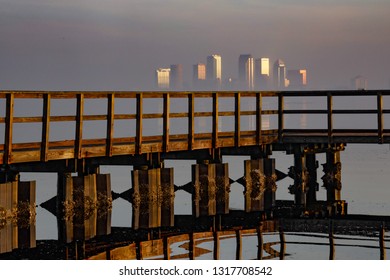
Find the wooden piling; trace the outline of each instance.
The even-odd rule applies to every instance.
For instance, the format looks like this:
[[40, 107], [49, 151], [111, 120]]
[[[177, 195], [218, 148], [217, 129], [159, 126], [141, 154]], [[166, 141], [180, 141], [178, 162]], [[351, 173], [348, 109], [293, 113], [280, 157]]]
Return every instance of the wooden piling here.
[[330, 246], [329, 255], [329, 260], [334, 260], [335, 258], [335, 245], [334, 241], [333, 226], [333, 220], [329, 220], [328, 230], [329, 240], [329, 248]]
[[379, 234], [380, 252], [380, 260], [385, 260], [386, 258], [386, 252], [385, 235], [385, 226], [383, 222], [382, 225], [380, 227]]
[[216, 199], [215, 164], [197, 164], [192, 166], [192, 181], [194, 188], [192, 210], [194, 217], [207, 216], [212, 216], [216, 215]]
[[110, 174], [96, 174], [96, 182], [97, 204], [97, 224], [96, 235], [107, 235], [111, 233], [111, 227], [112, 205], [111, 182], [111, 178]]
[[213, 254], [214, 260], [219, 260], [220, 258], [220, 235], [218, 231], [213, 232], [214, 242]]
[[256, 228], [257, 233], [258, 247], [257, 258], [258, 260], [262, 260], [263, 258], [263, 239], [262, 230], [263, 230], [261, 225]]
[[276, 185], [277, 176], [276, 175], [275, 163], [275, 159], [265, 158], [264, 160], [263, 158], [264, 170], [265, 181], [264, 198], [264, 210], [268, 212], [272, 210], [273, 209], [275, 205], [276, 193], [277, 186]]
[[286, 249], [285, 236], [282, 223], [280, 220], [279, 229], [280, 246], [280, 256], [279, 254], [280, 260], [284, 260], [285, 256]]
[[[229, 171], [228, 164], [226, 163], [216, 163], [215, 166], [215, 175], [216, 189], [215, 193], [216, 199], [216, 213], [220, 215], [223, 214], [228, 214], [229, 212], [229, 202], [230, 186]], [[220, 225], [220, 219], [221, 217], [219, 216], [218, 224]]]
[[317, 201], [316, 194], [319, 188], [319, 186], [317, 182], [317, 175], [318, 161], [316, 160], [316, 156], [315, 152], [310, 154], [306, 154], [306, 169], [308, 173], [308, 178], [307, 182], [308, 186], [307, 197], [307, 205], [309, 206], [314, 205]]
[[191, 232], [189, 235], [190, 238], [189, 243], [189, 259], [191, 260], [195, 260], [195, 251], [196, 249], [194, 237], [194, 232]]
[[160, 169], [151, 169], [147, 170], [132, 170], [133, 191], [133, 228], [137, 229], [141, 228], [148, 229], [162, 226], [161, 225], [161, 180]]
[[18, 248], [36, 248], [36, 227], [35, 223], [36, 207], [36, 181], [30, 181], [28, 182], [18, 182], [18, 187], [17, 191], [18, 197], [18, 213], [17, 217], [18, 225]]
[[261, 211], [265, 210], [264, 209], [264, 197], [265, 185], [264, 166], [263, 159], [258, 159], [254, 160], [244, 160], [244, 167], [245, 189], [244, 193], [245, 199], [245, 212]]
[[170, 246], [170, 242], [169, 237], [165, 237], [163, 241], [163, 246], [164, 260], [170, 260], [171, 251]]
[[242, 260], [242, 231], [240, 230], [236, 230], [236, 260]]
[[174, 201], [175, 197], [174, 182], [174, 168], [161, 168], [161, 190], [162, 194], [161, 217], [161, 226], [166, 227], [174, 227]]

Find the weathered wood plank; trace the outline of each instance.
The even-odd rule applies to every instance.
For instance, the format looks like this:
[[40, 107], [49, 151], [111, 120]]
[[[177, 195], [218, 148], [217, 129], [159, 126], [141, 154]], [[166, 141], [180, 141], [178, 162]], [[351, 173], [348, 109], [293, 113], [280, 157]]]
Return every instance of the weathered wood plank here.
[[260, 92], [256, 94], [256, 126], [257, 136], [256, 141], [258, 146], [259, 145], [261, 144], [262, 128], [262, 112], [261, 114], [262, 108], [262, 96]]
[[189, 150], [193, 150], [194, 146], [194, 142], [195, 136], [194, 138], [195, 124], [195, 119], [194, 115], [195, 111], [194, 106], [195, 106], [194, 101], [194, 94], [190, 94], [188, 97], [188, 148]]
[[136, 258], [136, 244], [134, 243], [129, 245], [121, 247], [120, 247], [110, 250], [110, 260], [135, 260]]
[[212, 125], [213, 143], [213, 148], [218, 148], [218, 93], [213, 93], [213, 102], [212, 100], [213, 105], [212, 120]]
[[50, 116], [50, 95], [46, 93], [43, 97], [43, 109], [42, 126], [42, 130], [41, 143], [42, 141], [41, 150], [41, 161], [46, 162], [47, 160], [47, 156], [49, 145], [48, 146], [49, 141], [49, 137], [50, 121], [49, 122]]
[[164, 151], [167, 152], [169, 151], [169, 141], [170, 117], [170, 98], [168, 93], [165, 93], [163, 99], [163, 138], [164, 144], [163, 142]]
[[238, 93], [235, 93], [235, 146], [238, 147], [240, 146], [240, 141], [241, 119], [240, 110], [241, 112], [241, 107], [240, 92], [236, 92]]
[[279, 93], [278, 100], [278, 134], [279, 142], [282, 142], [283, 140], [284, 121], [284, 97], [282, 93]]
[[75, 144], [75, 151], [74, 153], [76, 158], [79, 159], [81, 158], [82, 142], [83, 119], [84, 105], [84, 96], [83, 94], [79, 94], [78, 96], [77, 94], [77, 98], [76, 119], [76, 123]]
[[136, 110], [136, 116], [137, 114], [136, 123], [136, 152], [137, 154], [141, 154], [142, 152], [142, 126], [143, 114], [143, 110], [142, 93], [138, 94], [137, 93]]
[[332, 143], [333, 141], [332, 137], [333, 129], [333, 117], [332, 113], [333, 109], [333, 102], [332, 95], [329, 93], [328, 92], [327, 99], [327, 117], [328, 135], [328, 143]]
[[14, 111], [14, 94], [11, 93], [6, 96], [6, 114], [5, 118], [6, 120], [5, 129], [4, 150], [4, 155], [3, 162], [7, 164], [10, 163], [11, 159], [12, 147], [13, 125]]
[[378, 141], [379, 143], [383, 143], [384, 142], [383, 135], [383, 101], [382, 94], [380, 93], [378, 93], [377, 98], [377, 116], [378, 126], [377, 124], [378, 130]]
[[115, 106], [115, 95], [113, 94], [109, 94], [107, 100], [107, 135], [106, 152], [106, 156], [111, 157], [112, 155], [113, 142], [114, 134], [114, 126]]

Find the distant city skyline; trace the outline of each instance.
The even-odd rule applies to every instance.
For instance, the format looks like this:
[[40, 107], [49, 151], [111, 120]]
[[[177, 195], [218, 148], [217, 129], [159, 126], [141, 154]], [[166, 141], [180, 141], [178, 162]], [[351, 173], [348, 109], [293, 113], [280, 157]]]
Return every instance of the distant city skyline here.
[[254, 59], [256, 80], [256, 58], [269, 57], [272, 77], [272, 64], [279, 58], [283, 59], [289, 69], [307, 69], [309, 86], [314, 89], [343, 89], [350, 88], [353, 77], [360, 75], [368, 80], [368, 89], [389, 88], [390, 42], [389, 30], [390, 22], [390, 0], [364, 0], [282, 0], [278, 1], [232, 0], [195, 1], [183, 0], [166, 0], [163, 5], [158, 0], [117, 0], [107, 1], [85, 0], [81, 1], [73, 0], [0, 0], [0, 89], [51, 90], [150, 90], [155, 86], [151, 75], [159, 67], [167, 68], [175, 64], [182, 64], [183, 82], [191, 84], [193, 64], [206, 63], [205, 58], [213, 53], [222, 56], [222, 81], [238, 79], [237, 61], [240, 54], [251, 54]]
[[[308, 70], [304, 68], [300, 69], [292, 69], [285, 64], [284, 60], [279, 58], [275, 60], [271, 72], [270, 58], [265, 57], [255, 58], [250, 54], [240, 54], [238, 60], [238, 76], [222, 77], [222, 64], [223, 58], [219, 54], [207, 55], [207, 64], [199, 63], [192, 65], [192, 79], [187, 81], [183, 79], [183, 69], [182, 64], [173, 64], [168, 68], [159, 68], [155, 70], [156, 76], [154, 89], [177, 90], [275, 90], [315, 90], [316, 88], [310, 86], [308, 76]], [[350, 79], [350, 84], [342, 89], [368, 89], [368, 80], [365, 76], [357, 75]]]

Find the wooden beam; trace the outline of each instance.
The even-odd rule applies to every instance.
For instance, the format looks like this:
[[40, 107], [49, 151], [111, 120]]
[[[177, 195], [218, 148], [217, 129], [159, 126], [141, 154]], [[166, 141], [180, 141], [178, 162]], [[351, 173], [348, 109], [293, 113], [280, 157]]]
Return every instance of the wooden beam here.
[[213, 93], [213, 100], [212, 125], [213, 143], [213, 148], [218, 148], [218, 108], [218, 93]]
[[328, 140], [329, 144], [333, 143], [333, 105], [333, 100], [332, 95], [333, 94], [329, 93], [327, 95], [327, 117], [328, 135]]
[[110, 157], [112, 156], [112, 152], [114, 133], [114, 126], [115, 106], [115, 97], [114, 93], [107, 95], [107, 135], [106, 152], [106, 156]]
[[136, 152], [137, 154], [141, 154], [142, 152], [142, 129], [143, 123], [142, 125], [143, 113], [143, 99], [142, 101], [143, 96], [142, 93], [138, 93], [136, 97], [136, 116], [137, 114], [136, 123]]
[[213, 233], [214, 241], [213, 254], [214, 260], [219, 260], [220, 258], [220, 235], [218, 231], [216, 231]]
[[5, 130], [4, 151], [3, 163], [7, 164], [11, 163], [12, 144], [13, 130], [13, 126], [14, 104], [14, 95], [15, 94], [11, 93], [6, 95], [6, 105]]
[[257, 135], [256, 140], [257, 145], [261, 145], [262, 126], [262, 113], [261, 115], [262, 107], [262, 97], [261, 92], [257, 92], [259, 93], [256, 93], [256, 132], [257, 130], [256, 137]]
[[240, 92], [236, 92], [238, 93], [235, 93], [235, 146], [238, 147], [240, 146], [240, 131], [241, 127], [240, 122], [241, 115], [240, 110], [241, 103], [240, 96]]
[[242, 231], [240, 230], [236, 230], [236, 260], [242, 260]]
[[378, 129], [378, 143], [382, 143], [384, 142], [383, 135], [383, 101], [382, 94], [379, 92], [378, 91], [377, 98], [377, 111]]
[[329, 246], [329, 260], [334, 260], [335, 258], [335, 245], [334, 241], [333, 226], [333, 220], [329, 220], [328, 226], [328, 230]]
[[194, 112], [195, 108], [194, 107], [194, 95], [193, 93], [188, 95], [188, 150], [193, 150], [194, 146], [194, 138], [195, 140], [194, 133], [195, 123], [194, 116]]
[[278, 97], [278, 137], [279, 142], [281, 142], [283, 141], [284, 123], [284, 96], [282, 92], [279, 92]]
[[79, 159], [81, 158], [82, 148], [82, 139], [83, 121], [84, 101], [84, 94], [81, 93], [76, 96], [77, 100], [76, 119], [76, 125], [75, 146], [75, 152], [74, 154], [75, 158]]
[[261, 225], [256, 228], [257, 233], [258, 247], [257, 258], [258, 260], [262, 260], [263, 258], [263, 248], [264, 242], [262, 232], [262, 225]]
[[165, 152], [169, 152], [169, 140], [170, 120], [170, 97], [169, 93], [165, 93], [163, 97], [163, 143], [163, 148]]
[[50, 94], [44, 94], [43, 99], [43, 107], [42, 124], [42, 128], [41, 149], [41, 161], [46, 162], [47, 160], [49, 138], [50, 120], [50, 102], [51, 98]]

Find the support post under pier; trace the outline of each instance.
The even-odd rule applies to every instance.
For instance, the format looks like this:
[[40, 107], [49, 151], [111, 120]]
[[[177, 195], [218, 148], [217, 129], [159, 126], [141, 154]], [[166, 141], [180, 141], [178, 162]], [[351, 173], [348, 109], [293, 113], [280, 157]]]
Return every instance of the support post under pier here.
[[145, 169], [132, 171], [133, 195], [132, 199], [133, 211], [133, 228], [137, 229], [141, 228], [146, 229], [155, 228], [163, 226], [174, 226], [174, 195], [173, 168], [156, 168], [154, 169]]

